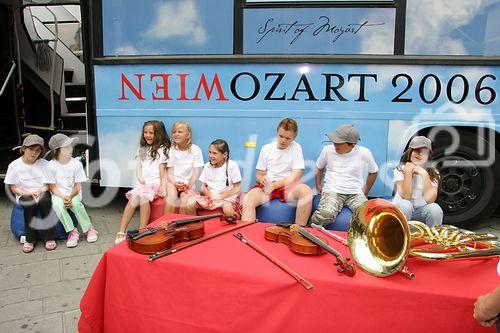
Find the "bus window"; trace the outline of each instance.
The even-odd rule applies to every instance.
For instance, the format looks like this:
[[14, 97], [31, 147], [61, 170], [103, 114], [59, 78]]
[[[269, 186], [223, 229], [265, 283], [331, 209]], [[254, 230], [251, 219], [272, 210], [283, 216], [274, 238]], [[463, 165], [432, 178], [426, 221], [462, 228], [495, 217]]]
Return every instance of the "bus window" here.
[[143, 2], [131, 0], [114, 0], [112, 1], [104, 1], [102, 5], [103, 17], [103, 39], [104, 55], [108, 56], [119, 55], [167, 55], [190, 54], [233, 54], [233, 1], [229, 0], [181, 0], [171, 1], [149, 0], [146, 6]]
[[407, 0], [406, 27], [405, 54], [412, 55], [474, 55], [485, 56], [500, 55], [500, 44], [498, 40], [498, 32], [500, 28], [500, 0], [489, 0], [471, 1], [465, 0], [453, 1], [452, 6], [447, 6], [446, 1], [435, 1]]

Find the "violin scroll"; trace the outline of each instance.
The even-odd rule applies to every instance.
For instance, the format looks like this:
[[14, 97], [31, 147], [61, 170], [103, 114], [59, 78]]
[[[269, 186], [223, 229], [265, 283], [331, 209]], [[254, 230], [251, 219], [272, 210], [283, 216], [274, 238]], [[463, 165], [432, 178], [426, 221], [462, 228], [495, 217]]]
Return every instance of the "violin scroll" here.
[[350, 263], [349, 264], [350, 258], [341, 258], [343, 259], [337, 258], [337, 261], [333, 264], [340, 267], [336, 270], [340, 273], [346, 274], [347, 276], [352, 277], [354, 276], [356, 272], [354, 264]]

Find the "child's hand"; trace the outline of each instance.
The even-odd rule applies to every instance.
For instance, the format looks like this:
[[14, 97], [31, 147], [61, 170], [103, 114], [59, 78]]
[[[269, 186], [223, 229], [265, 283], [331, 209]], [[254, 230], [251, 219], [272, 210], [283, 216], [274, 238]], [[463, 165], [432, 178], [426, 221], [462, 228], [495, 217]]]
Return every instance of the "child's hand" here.
[[420, 166], [415, 166], [414, 171], [415, 174], [418, 174], [422, 176], [423, 177], [424, 177], [428, 174], [426, 170]]
[[163, 198], [166, 196], [166, 188], [165, 190], [162, 186], [158, 191], [158, 197]]
[[217, 195], [210, 191], [209, 192], [207, 196], [212, 200], [216, 200]]
[[181, 192], [186, 190], [187, 186], [185, 183], [181, 182], [176, 182], [175, 185], [177, 189], [177, 190]]
[[406, 162], [404, 169], [404, 174], [410, 176], [414, 173], [414, 170], [416, 166], [412, 163], [410, 162]]
[[140, 177], [141, 178], [138, 178], [139, 185], [140, 184], [144, 185], [145, 183], [145, 182], [144, 178]]
[[65, 208], [70, 209], [73, 207], [71, 199], [69, 196], [65, 196], [63, 199], [65, 207]]
[[263, 191], [266, 195], [271, 193], [274, 189], [273, 182], [266, 176], [264, 176], [261, 181], [261, 183], [263, 186]]
[[40, 198], [40, 193], [41, 192], [37, 191], [32, 193], [32, 197], [37, 204]]

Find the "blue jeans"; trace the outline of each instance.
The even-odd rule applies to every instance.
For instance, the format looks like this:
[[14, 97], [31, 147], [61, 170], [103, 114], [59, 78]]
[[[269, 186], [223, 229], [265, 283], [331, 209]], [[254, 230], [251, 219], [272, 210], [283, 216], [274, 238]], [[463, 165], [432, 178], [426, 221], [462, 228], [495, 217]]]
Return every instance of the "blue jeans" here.
[[431, 203], [420, 207], [414, 207], [412, 203], [408, 200], [402, 199], [395, 199], [393, 202], [403, 213], [408, 221], [413, 220], [424, 222], [428, 227], [432, 227], [435, 225], [441, 225], [443, 220], [443, 212], [440, 206], [435, 203]]

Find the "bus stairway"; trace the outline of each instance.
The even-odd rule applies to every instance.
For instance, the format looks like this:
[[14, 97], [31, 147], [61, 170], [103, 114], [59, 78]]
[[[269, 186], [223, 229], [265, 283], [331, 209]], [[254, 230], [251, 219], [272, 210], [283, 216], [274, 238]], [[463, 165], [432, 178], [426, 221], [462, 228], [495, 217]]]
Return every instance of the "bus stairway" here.
[[87, 134], [87, 107], [86, 88], [84, 84], [80, 84], [72, 82], [73, 72], [74, 71], [65, 69], [64, 73], [66, 98], [65, 99], [68, 112], [61, 115], [61, 129], [58, 131], [68, 135], [75, 134]]

